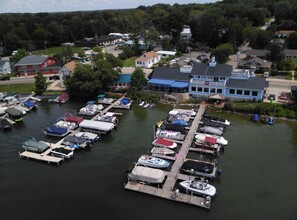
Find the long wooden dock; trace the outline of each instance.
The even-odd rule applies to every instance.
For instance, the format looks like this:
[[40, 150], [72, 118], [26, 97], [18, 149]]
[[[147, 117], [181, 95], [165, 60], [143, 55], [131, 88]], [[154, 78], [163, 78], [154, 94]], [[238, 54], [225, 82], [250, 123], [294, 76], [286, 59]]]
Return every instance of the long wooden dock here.
[[166, 173], [166, 177], [167, 176], [162, 188], [158, 188], [146, 185], [143, 185], [139, 183], [129, 182], [125, 185], [125, 189], [131, 190], [148, 194], [175, 201], [186, 203], [205, 208], [210, 209], [211, 199], [209, 198], [205, 198], [182, 193], [176, 193], [174, 190], [175, 185], [177, 180], [180, 179], [182, 180], [194, 178], [186, 175], [180, 174], [180, 169], [182, 165], [185, 160], [199, 125], [202, 116], [205, 110], [206, 106], [202, 104], [199, 109], [193, 121], [189, 131], [178, 153], [178, 156], [174, 157], [174, 162], [171, 168], [170, 172]]

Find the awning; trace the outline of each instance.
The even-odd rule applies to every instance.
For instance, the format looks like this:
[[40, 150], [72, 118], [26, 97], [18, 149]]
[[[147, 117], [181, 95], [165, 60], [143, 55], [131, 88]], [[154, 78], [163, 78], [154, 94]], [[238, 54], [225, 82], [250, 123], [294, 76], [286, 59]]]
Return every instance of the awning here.
[[153, 84], [164, 85], [170, 86], [175, 82], [174, 80], [170, 80], [156, 79], [152, 79], [148, 81], [149, 84]]
[[212, 95], [211, 95], [207, 98], [212, 99], [221, 100], [225, 100], [225, 97], [223, 95], [219, 94], [214, 94]]
[[189, 87], [189, 83], [183, 82], [179, 82], [175, 81], [171, 86], [171, 87], [178, 88], [188, 88]]

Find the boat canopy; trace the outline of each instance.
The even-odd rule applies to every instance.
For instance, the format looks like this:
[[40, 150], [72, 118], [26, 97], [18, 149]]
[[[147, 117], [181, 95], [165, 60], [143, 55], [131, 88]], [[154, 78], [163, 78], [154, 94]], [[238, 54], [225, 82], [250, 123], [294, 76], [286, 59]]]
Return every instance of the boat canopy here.
[[215, 138], [206, 136], [205, 138], [205, 142], [212, 144], [216, 144], [217, 143], [217, 139]]
[[84, 117], [80, 117], [69, 115], [65, 116], [64, 115], [63, 119], [68, 122], [73, 122], [79, 125], [84, 119], [82, 118]]
[[22, 145], [25, 150], [29, 150], [38, 152], [42, 152], [46, 150], [48, 147], [49, 149], [49, 145], [43, 142], [40, 142], [33, 139], [29, 139], [24, 142], [23, 143]]
[[109, 131], [113, 129], [114, 128], [114, 124], [112, 123], [105, 122], [101, 121], [85, 120], [84, 120], [78, 125], [82, 128], [88, 129], [92, 129], [100, 131]]
[[130, 100], [126, 98], [123, 98], [121, 101], [121, 103], [126, 104], [128, 104]]
[[48, 133], [57, 134], [61, 135], [66, 133], [68, 132], [68, 128], [58, 127], [54, 125], [53, 125], [46, 127], [44, 130]]
[[9, 108], [4, 111], [9, 114], [9, 115], [13, 117], [14, 116], [23, 116], [23, 115], [22, 111], [19, 110], [14, 107], [10, 108]]
[[23, 104], [25, 107], [32, 108], [36, 105], [36, 102], [32, 100], [28, 100], [24, 102], [23, 103]]
[[167, 130], [177, 131], [181, 133], [181, 134], [185, 134], [186, 132], [186, 130], [184, 126], [180, 125], [171, 124], [167, 123], [163, 123], [160, 127], [161, 128]]

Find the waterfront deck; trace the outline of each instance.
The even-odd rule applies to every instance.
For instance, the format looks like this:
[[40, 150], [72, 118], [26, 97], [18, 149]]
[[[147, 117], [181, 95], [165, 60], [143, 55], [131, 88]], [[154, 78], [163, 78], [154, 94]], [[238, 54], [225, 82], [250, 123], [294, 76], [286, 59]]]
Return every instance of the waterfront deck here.
[[[184, 179], [195, 178], [187, 175], [180, 174], [180, 169], [182, 165], [185, 160], [199, 125], [202, 116], [205, 110], [206, 106], [201, 104], [200, 107], [193, 121], [189, 131], [184, 140], [180, 149], [178, 153], [175, 157], [169, 157], [174, 161], [172, 166], [170, 172], [166, 173], [167, 178], [164, 183], [162, 188], [158, 188], [146, 185], [143, 185], [139, 183], [128, 182], [124, 188], [126, 189], [144, 193], [176, 201], [190, 204], [208, 209], [210, 209], [211, 199], [204, 198], [181, 193], [175, 193], [174, 189], [177, 179]], [[160, 157], [160, 155], [157, 156]]]

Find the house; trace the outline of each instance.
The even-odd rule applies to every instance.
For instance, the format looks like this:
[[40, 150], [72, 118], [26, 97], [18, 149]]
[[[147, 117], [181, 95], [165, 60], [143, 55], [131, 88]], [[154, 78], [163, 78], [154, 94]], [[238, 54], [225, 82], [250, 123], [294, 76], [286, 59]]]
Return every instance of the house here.
[[265, 72], [270, 70], [272, 65], [272, 62], [267, 61], [262, 59], [258, 57], [253, 57], [247, 60], [241, 61], [240, 60], [239, 67], [245, 69], [249, 69], [255, 72]]
[[63, 89], [65, 87], [64, 82], [64, 80], [68, 77], [72, 76], [73, 73], [76, 67], [76, 63], [73, 61], [71, 61], [67, 63], [60, 69], [59, 74], [60, 81], [60, 85]]
[[253, 74], [251, 74], [249, 70], [233, 70], [232, 66], [224, 64], [217, 64], [213, 56], [209, 64], [203, 63], [199, 63], [194, 65], [191, 74], [193, 77], [190, 82], [189, 89], [189, 93], [191, 97], [196, 97], [203, 96], [208, 97], [215, 94], [219, 94], [231, 100], [262, 100], [265, 93], [265, 91], [268, 86], [268, 82], [263, 78], [255, 78]]
[[125, 90], [130, 88], [131, 86], [131, 78], [132, 74], [120, 74], [118, 80], [113, 83], [108, 86], [110, 89], [119, 90]]
[[30, 55], [25, 57], [24, 57], [15, 64], [14, 67], [15, 67], [17, 72], [20, 76], [35, 75], [36, 75], [37, 72], [41, 72], [43, 74], [58, 74], [58, 73], [62, 66], [56, 65], [56, 61], [55, 58], [51, 57], [44, 56], [38, 55]]
[[180, 34], [180, 38], [183, 40], [191, 40], [192, 36], [191, 30], [189, 26], [184, 25], [182, 32]]
[[251, 49], [253, 50], [248, 50], [246, 51], [246, 55], [248, 58], [257, 57], [264, 59], [265, 59], [267, 55], [268, 55], [270, 51], [268, 50], [257, 50]]
[[185, 66], [178, 68], [162, 67], [158, 67], [153, 71], [151, 79], [148, 82], [148, 86], [150, 90], [159, 91], [170, 92], [181, 93], [188, 92], [190, 80], [191, 80], [191, 76], [192, 66]]
[[284, 49], [283, 51], [284, 59], [288, 59], [292, 58], [293, 59], [297, 62], [297, 50], [291, 49]]
[[150, 51], [143, 54], [143, 55], [135, 60], [135, 65], [136, 67], [147, 68], [151, 68], [152, 66], [160, 61], [160, 57], [162, 56], [158, 55], [155, 51]]
[[160, 55], [161, 58], [166, 58], [164, 59], [172, 57], [176, 55], [176, 52], [174, 51], [166, 51], [163, 50], [155, 52], [159, 55]]
[[9, 61], [5, 60], [0, 60], [0, 75], [5, 75], [9, 73], [11, 73], [11, 66]]

